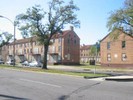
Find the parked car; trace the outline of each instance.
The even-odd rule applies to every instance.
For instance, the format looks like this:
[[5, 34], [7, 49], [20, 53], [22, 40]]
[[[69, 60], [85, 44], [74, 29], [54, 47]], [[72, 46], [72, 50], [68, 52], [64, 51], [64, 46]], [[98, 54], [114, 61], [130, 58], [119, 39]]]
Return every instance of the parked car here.
[[29, 66], [32, 67], [42, 67], [43, 65], [41, 62], [33, 61], [30, 63], [29, 62]]
[[29, 66], [29, 62], [27, 61], [25, 61], [21, 63], [23, 66]]
[[0, 60], [0, 64], [4, 64], [4, 61], [2, 60]]
[[5, 63], [9, 65], [14, 65], [15, 64], [14, 60], [10, 60]]

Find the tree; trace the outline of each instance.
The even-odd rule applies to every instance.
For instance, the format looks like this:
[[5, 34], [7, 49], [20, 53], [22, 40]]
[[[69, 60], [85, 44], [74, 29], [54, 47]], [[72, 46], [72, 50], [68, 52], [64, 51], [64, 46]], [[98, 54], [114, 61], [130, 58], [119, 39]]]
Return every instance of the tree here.
[[0, 35], [0, 52], [1, 54], [2, 47], [5, 45], [9, 44], [9, 41], [12, 39], [13, 35], [7, 32], [2, 32]]
[[125, 0], [124, 7], [113, 12], [111, 12], [111, 14], [109, 18], [108, 17], [107, 27], [109, 28], [109, 32], [111, 30], [113, 30], [117, 28], [121, 28], [122, 27], [124, 32], [129, 33], [127, 34], [133, 35], [133, 0]]
[[50, 41], [53, 35], [54, 35], [61, 31], [65, 25], [70, 24], [75, 25], [73, 26], [78, 27], [80, 24], [78, 19], [77, 21], [77, 14], [76, 16], [75, 11], [79, 10], [79, 9], [76, 5], [75, 6], [73, 1], [70, 1], [67, 5], [64, 1], [60, 0], [53, 0], [48, 3], [48, 8], [50, 8], [46, 11], [45, 11], [38, 5], [33, 6], [32, 8], [28, 8], [26, 13], [25, 14], [21, 14], [16, 17], [17, 23], [21, 31], [23, 31], [23, 35], [25, 33], [27, 34], [28, 32], [31, 36], [36, 35], [37, 37], [38, 42], [44, 46], [44, 58], [43, 69], [47, 69], [47, 58], [48, 48], [50, 44]]
[[100, 51], [100, 43], [98, 42], [95, 43], [97, 44], [92, 45], [89, 52], [89, 55], [93, 57], [94, 60], [94, 57], [98, 57], [97, 56]]

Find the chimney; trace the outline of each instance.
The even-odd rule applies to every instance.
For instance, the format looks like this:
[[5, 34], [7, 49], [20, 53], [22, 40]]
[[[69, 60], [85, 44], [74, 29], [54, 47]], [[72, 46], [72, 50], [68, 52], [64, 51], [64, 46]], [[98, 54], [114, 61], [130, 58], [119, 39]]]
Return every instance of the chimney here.
[[73, 31], [74, 31], [74, 30], [73, 26], [70, 26], [70, 30]]

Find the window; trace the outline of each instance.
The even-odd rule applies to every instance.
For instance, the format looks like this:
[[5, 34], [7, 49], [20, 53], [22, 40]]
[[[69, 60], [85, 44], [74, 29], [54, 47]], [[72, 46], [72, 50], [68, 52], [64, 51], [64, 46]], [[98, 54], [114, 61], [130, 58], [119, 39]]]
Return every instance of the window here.
[[56, 51], [56, 47], [54, 45], [52, 48], [52, 52], [55, 53]]
[[110, 42], [107, 42], [107, 49], [110, 49]]
[[111, 61], [111, 54], [109, 52], [107, 55], [107, 61]]
[[43, 52], [43, 46], [41, 49], [41, 52]]
[[24, 54], [26, 54], [26, 49], [24, 49]]
[[53, 39], [53, 43], [55, 43], [55, 39]]
[[74, 40], [74, 44], [76, 44], [76, 40]]
[[29, 53], [29, 49], [27, 49], [27, 53]]
[[54, 43], [55, 43], [55, 39], [51, 39], [51, 42]]
[[70, 47], [68, 47], [68, 54], [70, 51]]
[[30, 49], [30, 53], [32, 53], [32, 49]]
[[25, 42], [24, 47], [26, 47], [26, 43]]
[[61, 43], [61, 38], [60, 39], [59, 37], [58, 42]]
[[69, 37], [67, 42], [69, 43], [67, 44], [70, 44], [70, 40]]
[[18, 50], [16, 50], [16, 54], [18, 54]]
[[61, 46], [58, 46], [58, 52], [61, 52]]
[[33, 42], [34, 47], [36, 44], [36, 42]]
[[126, 46], [126, 42], [124, 41], [122, 41], [122, 48], [125, 48]]
[[127, 57], [125, 53], [122, 53], [122, 61], [126, 61]]
[[29, 47], [29, 43], [27, 43], [27, 47]]
[[22, 47], [22, 44], [19, 44], [19, 47]]

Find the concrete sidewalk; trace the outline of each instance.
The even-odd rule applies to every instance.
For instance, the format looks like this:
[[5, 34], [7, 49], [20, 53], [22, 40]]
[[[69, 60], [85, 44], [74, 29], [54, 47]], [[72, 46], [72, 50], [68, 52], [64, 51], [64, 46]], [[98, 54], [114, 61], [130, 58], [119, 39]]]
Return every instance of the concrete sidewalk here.
[[[100, 79], [110, 81], [133, 81], [133, 74], [126, 74], [128, 73], [124, 74], [126, 73], [114, 72], [110, 72], [100, 71], [96, 70], [96, 73], [102, 73], [112, 75], [111, 77], [107, 77], [93, 78], [94, 79]], [[87, 73], [88, 72], [92, 73], [95, 71], [93, 70], [87, 70], [89, 71], [85, 70], [84, 69], [84, 68], [69, 66], [63, 66], [65, 65], [57, 66], [52, 66], [48, 65], [48, 68], [51, 69], [55, 69], [68, 71], [75, 72], [80, 72]], [[91, 77], [90, 79], [92, 79]]]
[[110, 70], [106, 70], [96, 69], [95, 68], [91, 69], [81, 68], [83, 67], [69, 66], [62, 65], [56, 66], [52, 65], [48, 65], [48, 68], [51, 69], [55, 69], [67, 71], [74, 72], [75, 72], [90, 73], [88, 72], [93, 73], [95, 73], [93, 72], [98, 73], [107, 74], [113, 76], [127, 75], [133, 75], [133, 73], [125, 71], [125, 72], [118, 71], [120, 72], [118, 72]]

